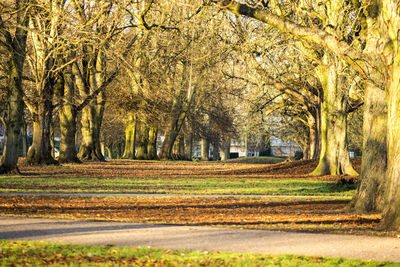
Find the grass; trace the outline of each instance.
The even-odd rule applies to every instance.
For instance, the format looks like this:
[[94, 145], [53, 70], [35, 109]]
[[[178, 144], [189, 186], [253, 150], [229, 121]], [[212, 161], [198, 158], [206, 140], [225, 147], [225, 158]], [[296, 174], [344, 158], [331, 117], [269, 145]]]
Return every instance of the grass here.
[[263, 156], [259, 157], [244, 157], [232, 159], [229, 159], [223, 162], [232, 163], [253, 164], [274, 164], [279, 163], [285, 161], [285, 158], [277, 157], [270, 157]]
[[47, 243], [43, 242], [28, 242], [10, 241], [0, 240], [0, 258], [1, 266], [47, 266], [51, 265], [64, 266], [137, 266], [399, 266], [399, 264], [388, 262], [365, 261], [340, 258], [314, 257], [285, 255], [276, 256], [247, 253], [209, 252], [177, 250], [167, 250], [151, 248], [100, 246], [68, 245]]
[[169, 194], [229, 194], [238, 195], [242, 194], [255, 195], [324, 195], [347, 196], [352, 196], [357, 185], [340, 185], [334, 181], [307, 180], [289, 179], [259, 179], [237, 178], [233, 179], [224, 177], [216, 178], [171, 178], [167, 179], [163, 178], [148, 178], [134, 177], [130, 178], [120, 177], [116, 177], [109, 179], [90, 177], [65, 177], [41, 178], [18, 176], [9, 177], [9, 176], [0, 177], [0, 191], [17, 192], [76, 193], [146, 193]]
[[89, 162], [82, 164], [67, 164], [59, 166], [45, 166], [35, 167], [22, 165], [20, 169], [24, 175], [0, 176], [0, 191], [17, 192], [70, 193], [124, 193], [189, 194], [262, 195], [329, 195], [350, 197], [354, 192], [356, 185], [341, 185], [337, 183], [338, 178], [329, 176], [311, 177], [306, 174], [313, 169], [308, 165], [302, 165], [294, 166], [282, 164], [268, 165], [262, 164], [232, 163], [194, 162], [172, 162], [114, 160], [104, 163]]

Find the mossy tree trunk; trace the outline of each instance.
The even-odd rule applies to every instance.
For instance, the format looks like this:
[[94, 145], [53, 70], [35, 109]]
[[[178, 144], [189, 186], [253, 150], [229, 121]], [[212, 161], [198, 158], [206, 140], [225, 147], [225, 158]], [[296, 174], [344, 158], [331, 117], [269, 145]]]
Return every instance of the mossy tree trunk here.
[[384, 207], [387, 160], [387, 115], [386, 94], [384, 90], [377, 88], [374, 84], [368, 83], [365, 89], [364, 100], [363, 131], [363, 148], [361, 170], [357, 190], [350, 204], [350, 209], [359, 212], [369, 212], [382, 211]]
[[321, 106], [321, 151], [318, 165], [311, 175], [323, 175], [327, 174], [336, 175], [357, 175], [350, 161], [346, 140], [347, 132], [347, 112], [348, 92], [344, 87], [345, 83], [344, 78], [340, 71], [343, 67], [341, 62], [337, 57], [330, 55], [324, 55], [324, 65], [319, 66], [317, 71], [323, 90], [323, 100]]
[[[14, 2], [19, 9], [16, 12], [16, 17], [15, 24], [12, 28], [16, 25], [14, 35], [12, 32], [5, 24], [2, 19], [2, 15], [0, 13], [0, 35], [5, 39], [1, 38], [6, 45], [6, 49], [8, 53], [8, 59], [6, 67], [7, 75], [6, 83], [7, 97], [7, 116], [5, 119], [5, 124], [6, 130], [3, 154], [0, 160], [0, 174], [10, 173], [12, 174], [19, 173], [18, 166], [17, 167], [20, 141], [20, 136], [21, 128], [23, 125], [23, 111], [24, 107], [23, 100], [23, 95], [22, 80], [23, 70], [26, 54], [26, 48], [27, 32], [24, 28], [28, 25], [28, 17], [25, 9], [30, 1], [23, 0]], [[18, 27], [17, 25], [20, 25], [24, 27]]]
[[148, 154], [148, 159], [150, 160], [154, 160], [158, 159], [157, 154], [157, 146], [158, 128], [156, 127], [150, 127], [149, 130], [149, 138], [147, 150]]
[[148, 149], [147, 151], [149, 140], [149, 127], [144, 123], [140, 123], [139, 132], [139, 137], [138, 139], [136, 159], [143, 160], [147, 160], [148, 158]]
[[60, 140], [59, 159], [58, 159], [60, 163], [81, 163], [77, 156], [76, 145], [76, 126], [77, 112], [76, 108], [74, 104], [74, 85], [70, 65], [60, 77], [58, 82], [56, 86], [56, 94], [61, 101], [60, 106], [58, 111], [59, 115], [60, 125]]
[[224, 141], [221, 144], [221, 150], [220, 148], [221, 156], [221, 161], [224, 161], [230, 158], [230, 139], [228, 139]]
[[32, 114], [33, 124], [33, 142], [27, 153], [27, 162], [34, 165], [45, 164], [57, 164], [57, 162], [52, 156], [52, 148], [50, 140], [51, 134], [51, 127], [53, 111], [53, 106], [52, 99], [54, 90], [52, 82], [47, 81], [44, 88], [37, 90], [41, 92], [41, 97], [36, 105], [34, 110], [31, 110]]
[[136, 120], [134, 115], [129, 113], [127, 123], [125, 130], [125, 147], [124, 152], [122, 158], [127, 159], [135, 159], [135, 154], [136, 134]]
[[[23, 66], [25, 58], [25, 43], [14, 43], [15, 49], [12, 50], [8, 64], [8, 71], [9, 75], [7, 78], [7, 116], [5, 121], [6, 133], [3, 154], [0, 164], [0, 174], [7, 173], [20, 173], [17, 166], [20, 141], [20, 136], [21, 128], [23, 125], [23, 101], [22, 78]], [[26, 42], [26, 32], [24, 33], [19, 33], [24, 36], [17, 36], [21, 42]], [[11, 42], [13, 43], [18, 41], [16, 40]]]
[[201, 160], [206, 161], [210, 160], [209, 159], [209, 151], [210, 143], [208, 139], [204, 137], [201, 140]]
[[388, 157], [386, 178], [387, 182], [385, 186], [386, 190], [386, 195], [385, 208], [383, 212], [383, 217], [380, 226], [382, 229], [400, 231], [400, 29], [400, 2], [393, 0], [382, 1], [382, 7], [383, 11], [381, 16], [382, 24], [387, 26], [384, 30], [388, 39], [383, 54], [385, 58], [384, 64], [386, 72], [386, 87], [388, 91], [388, 96], [387, 100], [388, 106], [387, 141]]

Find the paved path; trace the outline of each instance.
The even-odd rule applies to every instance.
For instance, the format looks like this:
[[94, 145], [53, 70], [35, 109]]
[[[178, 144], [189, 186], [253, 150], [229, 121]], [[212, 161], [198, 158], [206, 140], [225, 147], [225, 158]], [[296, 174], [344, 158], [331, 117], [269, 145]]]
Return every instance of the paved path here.
[[292, 233], [257, 230], [248, 230], [168, 225], [160, 225], [95, 221], [79, 221], [51, 219], [13, 217], [0, 217], [0, 239], [54, 241], [63, 243], [97, 245], [136, 246], [147, 246], [171, 249], [183, 249], [213, 251], [251, 252], [270, 254], [298, 254], [314, 256], [342, 257], [369, 260], [385, 260], [400, 262], [400, 239], [359, 236], [323, 234]]

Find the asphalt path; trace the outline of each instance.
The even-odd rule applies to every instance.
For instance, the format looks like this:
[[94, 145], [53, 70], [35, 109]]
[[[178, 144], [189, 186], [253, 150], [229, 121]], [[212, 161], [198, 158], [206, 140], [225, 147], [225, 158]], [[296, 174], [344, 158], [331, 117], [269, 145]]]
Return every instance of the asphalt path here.
[[208, 251], [251, 252], [266, 254], [297, 254], [313, 256], [340, 257], [370, 260], [387, 260], [400, 263], [400, 238], [395, 238], [346, 235], [318, 234], [278, 232], [259, 230], [248, 230], [190, 226], [145, 224], [99, 221], [80, 221], [57, 219], [29, 218], [19, 217], [0, 217], [0, 239], [17, 240], [30, 240], [54, 242], [73, 244], [126, 246], [145, 246], [169, 249], [182, 249]]

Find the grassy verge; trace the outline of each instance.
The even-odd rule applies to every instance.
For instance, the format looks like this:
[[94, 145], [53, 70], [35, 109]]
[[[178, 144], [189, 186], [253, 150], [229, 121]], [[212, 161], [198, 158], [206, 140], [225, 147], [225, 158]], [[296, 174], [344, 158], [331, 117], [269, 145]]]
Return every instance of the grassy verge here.
[[133, 178], [123, 178], [115, 177], [111, 179], [90, 177], [71, 177], [35, 178], [33, 177], [5, 176], [0, 178], [0, 191], [17, 192], [86, 193], [149, 193], [166, 194], [170, 193], [177, 194], [229, 194], [238, 195], [242, 194], [257, 195], [261, 194], [268, 195], [320, 195], [353, 196], [356, 185], [340, 185], [334, 181], [278, 179], [261, 179], [235, 178], [235, 179], [223, 177], [219, 178], [171, 178], [167, 179], [131, 177]]
[[274, 164], [279, 163], [285, 161], [285, 158], [273, 157], [241, 157], [243, 158], [229, 159], [223, 162], [232, 163], [251, 164]]
[[0, 241], [0, 261], [2, 266], [45, 266], [54, 265], [61, 266], [65, 265], [70, 266], [143, 266], [398, 266], [400, 265], [388, 262], [363, 261], [340, 258], [313, 257], [286, 255], [280, 256], [273, 256], [257, 254], [248, 254], [217, 252], [208, 252], [173, 250], [175, 251], [150, 248], [99, 246], [67, 245], [38, 242], [30, 242]]

